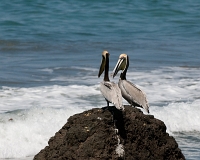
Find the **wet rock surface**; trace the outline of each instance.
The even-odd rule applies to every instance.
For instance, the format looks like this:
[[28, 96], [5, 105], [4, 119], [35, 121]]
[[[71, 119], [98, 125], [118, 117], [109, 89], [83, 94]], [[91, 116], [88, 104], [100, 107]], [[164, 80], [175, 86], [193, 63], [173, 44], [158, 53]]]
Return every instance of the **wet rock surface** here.
[[103, 108], [102, 109], [96, 108], [71, 116], [66, 124], [49, 140], [48, 145], [37, 154], [34, 158], [34, 160], [118, 160], [122, 159], [131, 160], [144, 160], [148, 159], [157, 160], [185, 160], [184, 156], [179, 148], [177, 143], [174, 138], [167, 133], [165, 124], [151, 115], [144, 115], [139, 109], [128, 106], [125, 106], [125, 111], [122, 112], [115, 109], [115, 107]]

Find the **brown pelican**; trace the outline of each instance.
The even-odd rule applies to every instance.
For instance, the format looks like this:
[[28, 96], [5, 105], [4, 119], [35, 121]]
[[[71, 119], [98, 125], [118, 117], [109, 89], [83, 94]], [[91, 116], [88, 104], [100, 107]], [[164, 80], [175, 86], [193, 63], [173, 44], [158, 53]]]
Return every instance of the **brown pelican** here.
[[105, 69], [104, 75], [104, 79], [100, 84], [100, 90], [102, 94], [106, 100], [107, 102], [107, 106], [109, 106], [109, 103], [113, 103], [117, 109], [122, 110], [124, 110], [124, 106], [122, 104], [122, 96], [121, 91], [117, 84], [113, 83], [115, 82], [110, 82], [108, 74], [109, 70], [109, 55], [108, 51], [103, 51], [102, 54], [102, 58], [101, 65], [99, 71], [98, 77], [100, 77], [100, 76], [103, 72]]
[[131, 104], [131, 106], [136, 106], [144, 108], [149, 114], [149, 106], [146, 97], [145, 93], [133, 84], [130, 82], [126, 80], [126, 73], [128, 69], [129, 65], [129, 59], [128, 55], [124, 54], [121, 54], [119, 57], [119, 59], [113, 71], [113, 78], [115, 77], [119, 70], [122, 70], [122, 74], [121, 72], [120, 77], [118, 84], [122, 94], [123, 98]]

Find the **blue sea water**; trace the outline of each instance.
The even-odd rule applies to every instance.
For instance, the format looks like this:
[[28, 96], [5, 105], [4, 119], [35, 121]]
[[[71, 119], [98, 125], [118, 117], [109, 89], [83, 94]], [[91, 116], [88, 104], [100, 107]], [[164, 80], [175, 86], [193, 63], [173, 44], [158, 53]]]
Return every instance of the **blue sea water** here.
[[[99, 91], [99, 84], [102, 79], [97, 77], [101, 59], [102, 50], [108, 50], [110, 54], [110, 74], [113, 69], [121, 53], [127, 53], [130, 58], [130, 64], [127, 76], [129, 80], [145, 91], [150, 105], [150, 113], [165, 123], [169, 134], [174, 136], [187, 160], [200, 160], [200, 78], [199, 74], [200, 66], [200, 2], [195, 0], [181, 1], [168, 0], [164, 1], [153, 0], [147, 1], [132, 1], [128, 0], [106, 1], [77, 0], [76, 2], [71, 0], [50, 1], [38, 0], [15, 0], [13, 1], [1, 1], [0, 6], [0, 111], [0, 159], [30, 159], [48, 144], [48, 139], [65, 124], [69, 116], [94, 107], [102, 107], [107, 105]], [[111, 81], [118, 82], [118, 76]]]

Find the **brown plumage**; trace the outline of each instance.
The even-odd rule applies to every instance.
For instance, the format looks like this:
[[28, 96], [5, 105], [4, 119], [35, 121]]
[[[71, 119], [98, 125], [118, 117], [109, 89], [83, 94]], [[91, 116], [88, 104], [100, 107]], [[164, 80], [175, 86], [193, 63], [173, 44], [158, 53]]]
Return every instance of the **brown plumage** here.
[[121, 90], [122, 95], [125, 100], [129, 102], [132, 106], [137, 106], [143, 108], [149, 113], [149, 105], [147, 101], [145, 93], [135, 85], [130, 82], [126, 80], [126, 73], [128, 69], [129, 65], [129, 59], [128, 55], [124, 54], [121, 54], [119, 57], [119, 59], [113, 71], [113, 78], [115, 77], [119, 70], [122, 70], [122, 73], [120, 74], [120, 78], [118, 83], [119, 87]]
[[109, 70], [109, 55], [108, 51], [103, 51], [102, 54], [102, 59], [100, 68], [98, 76], [99, 78], [100, 76], [103, 72], [104, 70], [104, 79], [100, 84], [100, 90], [102, 94], [106, 100], [107, 102], [107, 106], [109, 106], [109, 103], [113, 103], [117, 109], [122, 110], [124, 110], [124, 106], [122, 104], [122, 96], [121, 91], [117, 84], [113, 83], [115, 82], [110, 82], [108, 74]]

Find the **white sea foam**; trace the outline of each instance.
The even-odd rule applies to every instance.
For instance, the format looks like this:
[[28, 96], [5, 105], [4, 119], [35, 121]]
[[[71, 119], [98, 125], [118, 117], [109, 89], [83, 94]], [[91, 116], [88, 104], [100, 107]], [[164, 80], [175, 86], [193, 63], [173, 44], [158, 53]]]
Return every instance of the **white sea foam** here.
[[152, 106], [151, 111], [150, 109], [151, 114], [155, 116], [155, 118], [162, 120], [166, 125], [167, 126], [167, 130], [169, 133], [176, 132], [191, 132], [196, 131], [200, 132], [200, 100], [197, 100], [193, 102], [170, 103], [169, 105], [161, 107]]
[[1, 115], [0, 124], [0, 158], [17, 158], [31, 156], [35, 155], [37, 153], [48, 144], [47, 143], [50, 137], [54, 135], [56, 131], [58, 131], [66, 122], [69, 116], [82, 111], [82, 109], [74, 107], [71, 107], [63, 109], [41, 108], [34, 108], [29, 110], [13, 111], [13, 112]]
[[[0, 105], [1, 110], [0, 119], [0, 158], [19, 158], [34, 155], [47, 145], [48, 139], [63, 126], [66, 122], [69, 116], [87, 109], [94, 107], [101, 107], [100, 104], [91, 105], [92, 98], [87, 98], [92, 96], [98, 99], [99, 95], [98, 87], [96, 86], [73, 85], [67, 86], [48, 86], [28, 88], [21, 88], [3, 87], [0, 91], [1, 102]], [[103, 98], [101, 102], [105, 102]]]
[[97, 85], [93, 86], [78, 85], [60, 86], [55, 85], [53, 86], [34, 87], [32, 88], [21, 88], [3, 87], [0, 91], [1, 102], [0, 105], [0, 112], [10, 111], [18, 109], [26, 109], [34, 107], [45, 107], [50, 108], [48, 107], [55, 108], [64, 108], [69, 106], [67, 105], [73, 105], [77, 107], [84, 107], [88, 106], [89, 107], [91, 106], [89, 101], [87, 100], [88, 96], [92, 96], [99, 95], [98, 87]]
[[40, 70], [42, 71], [50, 73], [53, 73], [53, 69], [47, 68], [45, 68], [43, 69]]
[[[1, 102], [0, 106], [1, 110], [0, 127], [0, 158], [24, 157], [36, 154], [39, 150], [43, 148], [47, 145], [48, 139], [66, 123], [68, 117], [74, 114], [93, 107], [98, 107], [102, 106], [97, 104], [94, 106], [89, 102], [93, 100], [90, 97], [98, 98], [100, 94], [98, 90], [98, 85], [92, 86], [78, 85], [62, 86], [48, 86], [28, 88], [21, 88], [3, 87], [0, 91]], [[104, 99], [99, 103], [104, 102]]]

